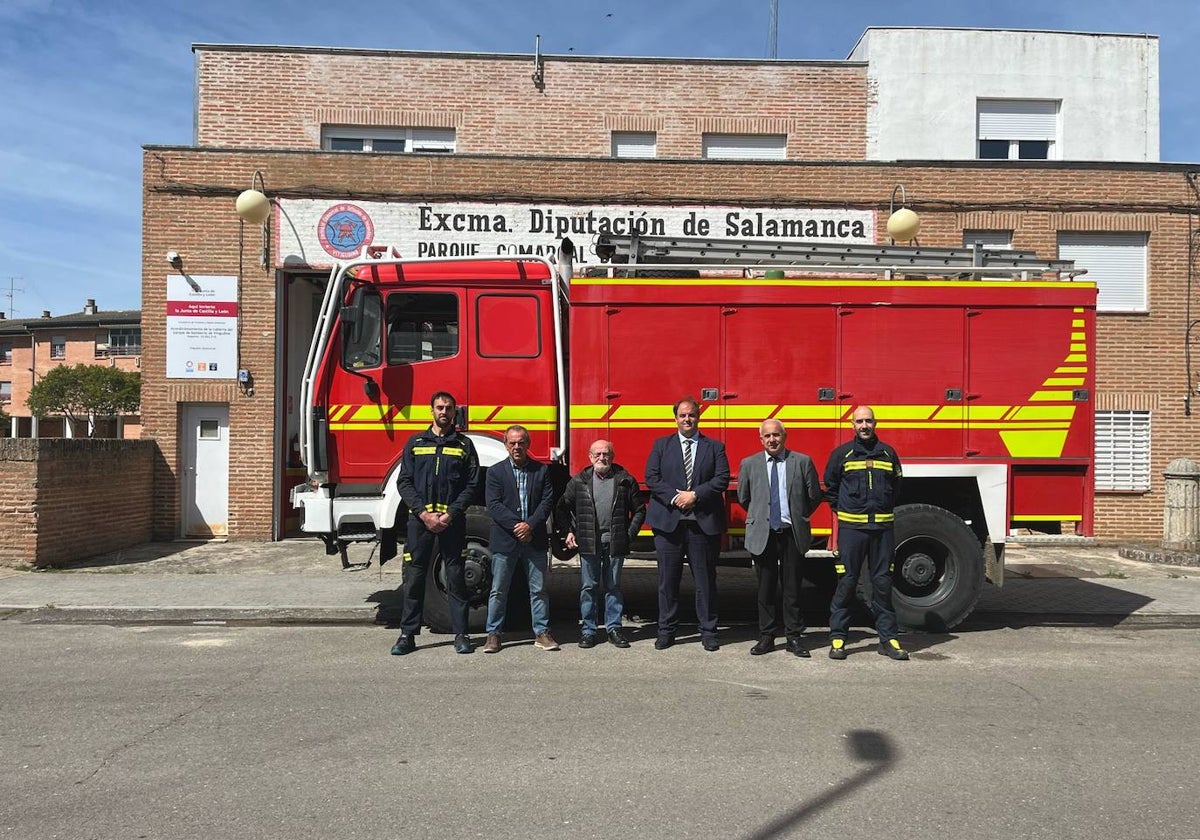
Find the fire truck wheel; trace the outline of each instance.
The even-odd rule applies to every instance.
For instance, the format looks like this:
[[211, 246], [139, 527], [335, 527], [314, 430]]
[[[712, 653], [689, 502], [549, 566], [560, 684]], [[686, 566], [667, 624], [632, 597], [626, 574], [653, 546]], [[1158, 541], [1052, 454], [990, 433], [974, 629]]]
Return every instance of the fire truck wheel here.
[[977, 536], [961, 518], [944, 509], [923, 503], [899, 506], [895, 512], [895, 561], [893, 569], [893, 603], [899, 623], [905, 627], [942, 632], [959, 624], [972, 612], [980, 597], [985, 575], [984, 548]]
[[[480, 508], [470, 508], [467, 513], [466, 523], [467, 537], [467, 553], [465, 573], [470, 610], [469, 615], [469, 629], [473, 632], [483, 631], [486, 621], [487, 607], [491, 586], [491, 553], [488, 547], [488, 542], [491, 520]], [[427, 576], [424, 610], [425, 621], [433, 632], [447, 633], [452, 631], [443, 559], [440, 554], [435, 557], [433, 574]]]

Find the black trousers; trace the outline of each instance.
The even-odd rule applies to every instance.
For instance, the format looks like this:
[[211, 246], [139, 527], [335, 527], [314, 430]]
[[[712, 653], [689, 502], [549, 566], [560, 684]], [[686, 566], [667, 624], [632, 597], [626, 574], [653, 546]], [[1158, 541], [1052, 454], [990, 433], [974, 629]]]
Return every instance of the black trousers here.
[[695, 583], [695, 606], [702, 638], [715, 637], [717, 630], [716, 596], [716, 563], [719, 552], [720, 536], [705, 534], [694, 520], [682, 520], [673, 532], [655, 530], [654, 535], [659, 575], [658, 600], [659, 604], [658, 633], [660, 637], [673, 636], [677, 631], [679, 592], [685, 555]]
[[[782, 630], [789, 639], [800, 636], [806, 629], [801, 612], [800, 593], [804, 558], [800, 551], [790, 526], [786, 526], [779, 531], [772, 531], [769, 535], [767, 545], [762, 554], [753, 556], [758, 585], [757, 600], [760, 636], [775, 638]], [[782, 606], [782, 623], [779, 617]]]
[[848, 631], [852, 605], [856, 595], [857, 582], [865, 560], [872, 585], [871, 609], [874, 616], [875, 628], [882, 642], [898, 636], [898, 627], [891, 596], [892, 586], [891, 567], [894, 557], [894, 533], [892, 528], [869, 530], [838, 526], [838, 581], [831, 604], [830, 633], [831, 638], [845, 638]]
[[464, 560], [466, 540], [465, 520], [459, 519], [438, 535], [431, 533], [416, 515], [409, 518], [403, 561], [403, 577], [404, 597], [400, 632], [411, 635], [419, 635], [422, 619], [428, 572], [433, 564], [436, 549], [441, 553], [445, 565], [450, 617], [455, 635], [468, 633], [468, 608]]

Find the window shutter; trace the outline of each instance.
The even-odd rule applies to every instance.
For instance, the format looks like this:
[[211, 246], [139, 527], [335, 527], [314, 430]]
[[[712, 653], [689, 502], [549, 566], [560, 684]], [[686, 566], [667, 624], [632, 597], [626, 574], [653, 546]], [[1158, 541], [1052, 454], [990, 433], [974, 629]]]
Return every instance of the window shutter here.
[[612, 156], [616, 158], [656, 158], [656, 132], [612, 132]]
[[434, 152], [453, 153], [455, 149], [455, 141], [456, 137], [454, 129], [412, 129], [411, 134], [412, 152]]
[[979, 140], [1045, 140], [1054, 142], [1057, 138], [1058, 102], [1034, 100], [977, 100]]
[[786, 160], [786, 135], [747, 135], [725, 134], [704, 134], [702, 140], [703, 157], [707, 159], [762, 160]]
[[1076, 267], [1086, 269], [1088, 273], [1082, 278], [1096, 283], [1099, 291], [1097, 309], [1103, 312], [1139, 312], [1147, 310], [1147, 234], [1060, 232], [1058, 238], [1058, 254], [1060, 259], [1074, 260]]
[[1095, 415], [1095, 489], [1102, 490], [1143, 491], [1150, 489], [1150, 411], [1097, 411]]

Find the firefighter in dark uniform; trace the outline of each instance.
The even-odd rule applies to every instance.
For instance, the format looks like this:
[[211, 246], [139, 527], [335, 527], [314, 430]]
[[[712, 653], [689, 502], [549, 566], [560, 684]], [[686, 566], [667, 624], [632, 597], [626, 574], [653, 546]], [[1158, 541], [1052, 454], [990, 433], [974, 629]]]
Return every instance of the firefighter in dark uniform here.
[[435, 541], [444, 560], [455, 651], [461, 654], [471, 653], [473, 649], [468, 633], [468, 605], [465, 575], [466, 531], [466, 509], [477, 492], [481, 477], [477, 454], [470, 439], [455, 429], [456, 399], [448, 392], [437, 392], [431, 397], [432, 425], [429, 429], [413, 434], [404, 447], [398, 489], [410, 512], [403, 558], [403, 579], [404, 597], [400, 635], [391, 651], [392, 655], [404, 655], [416, 649], [415, 638], [422, 624], [426, 579], [435, 554]]
[[865, 559], [872, 586], [872, 610], [879, 639], [879, 653], [896, 660], [907, 660], [909, 656], [898, 640], [898, 625], [891, 601], [891, 567], [894, 555], [894, 508], [902, 476], [900, 460], [894, 448], [880, 441], [876, 435], [876, 419], [870, 406], [858, 406], [852, 414], [853, 440], [834, 449], [827, 464], [824, 477], [825, 495], [838, 520], [836, 569], [838, 581], [831, 604], [829, 657], [843, 661], [847, 655], [845, 644], [858, 579]]

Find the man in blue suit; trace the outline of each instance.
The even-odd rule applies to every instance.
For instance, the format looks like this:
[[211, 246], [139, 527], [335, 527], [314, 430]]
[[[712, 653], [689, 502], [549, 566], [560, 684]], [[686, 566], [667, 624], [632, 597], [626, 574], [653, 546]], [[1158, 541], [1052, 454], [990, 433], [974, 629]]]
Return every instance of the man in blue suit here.
[[718, 650], [716, 600], [716, 566], [721, 536], [726, 526], [725, 491], [730, 481], [730, 470], [724, 444], [698, 433], [699, 405], [693, 397], [685, 397], [673, 407], [678, 432], [655, 440], [644, 472], [650, 496], [646, 522], [653, 530], [659, 570], [659, 611], [656, 649], [666, 649], [674, 645], [678, 622], [678, 598], [685, 555], [695, 583], [695, 603], [703, 647], [710, 652]]
[[547, 523], [554, 501], [547, 466], [529, 457], [530, 435], [522, 425], [512, 425], [505, 432], [505, 445], [511, 457], [487, 469], [485, 503], [492, 518], [489, 546], [492, 554], [492, 585], [489, 602], [484, 653], [495, 653], [500, 650], [510, 583], [514, 569], [519, 563], [525, 569], [528, 582], [535, 647], [542, 650], [558, 650], [559, 646], [549, 631], [549, 610], [543, 577], [549, 572]]

